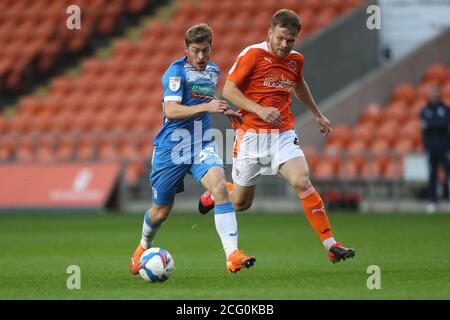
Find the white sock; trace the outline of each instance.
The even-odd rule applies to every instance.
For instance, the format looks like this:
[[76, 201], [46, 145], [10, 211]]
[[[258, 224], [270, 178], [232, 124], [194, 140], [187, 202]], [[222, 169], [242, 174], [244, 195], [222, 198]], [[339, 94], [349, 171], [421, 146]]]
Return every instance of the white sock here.
[[152, 246], [152, 242], [156, 234], [159, 230], [161, 226], [161, 224], [157, 225], [152, 225], [149, 218], [150, 209], [146, 209], [148, 210], [145, 212], [143, 225], [142, 232], [141, 244], [144, 248], [148, 249]]
[[328, 251], [333, 244], [336, 243], [335, 239], [332, 237], [329, 238], [323, 241], [323, 244], [327, 251]]
[[215, 205], [214, 212], [215, 223], [216, 229], [221, 239], [222, 244], [225, 252], [227, 259], [231, 253], [237, 249], [238, 238], [237, 223], [235, 212], [233, 205], [231, 201], [224, 203]]

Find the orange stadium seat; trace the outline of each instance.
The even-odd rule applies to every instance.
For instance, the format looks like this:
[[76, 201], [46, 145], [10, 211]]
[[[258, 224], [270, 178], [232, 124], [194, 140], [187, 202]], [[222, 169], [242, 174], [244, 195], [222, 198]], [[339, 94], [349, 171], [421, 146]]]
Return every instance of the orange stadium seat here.
[[371, 152], [376, 155], [381, 155], [387, 153], [390, 149], [391, 143], [389, 140], [381, 138], [378, 138], [374, 140], [372, 144], [371, 143], [370, 152]]
[[358, 139], [356, 136], [355, 139], [352, 139], [347, 146], [346, 150], [348, 153], [353, 155], [362, 154], [367, 151], [368, 147], [368, 140], [362, 139]]
[[154, 148], [153, 141], [153, 136], [146, 135], [146, 131], [145, 133], [140, 135], [137, 140], [137, 146], [140, 156], [144, 159], [151, 159], [153, 152], [153, 146]]
[[342, 0], [342, 1], [345, 5], [347, 9], [347, 10], [352, 9], [364, 3], [365, 0]]
[[376, 129], [375, 134], [375, 139], [384, 140], [391, 146], [393, 142], [400, 127], [396, 120], [388, 120]]
[[344, 148], [344, 144], [343, 141], [335, 140], [336, 141], [327, 142], [324, 147], [325, 154], [326, 153], [338, 153], [342, 152]]
[[351, 158], [348, 158], [344, 161], [342, 166], [338, 169], [337, 174], [338, 177], [345, 180], [352, 180], [359, 177], [361, 168], [360, 158], [355, 158], [349, 157]]
[[354, 157], [345, 157], [342, 162], [342, 164], [337, 170], [336, 175], [339, 179], [350, 180], [357, 178], [359, 174], [360, 167], [360, 163], [358, 159]]
[[23, 115], [24, 113], [30, 115], [36, 114], [38, 112], [42, 105], [41, 101], [37, 98], [33, 96], [27, 96], [23, 98], [22, 98], [19, 103], [17, 107], [18, 109], [16, 113], [17, 114]]
[[67, 111], [60, 113], [52, 118], [52, 122], [50, 123], [49, 132], [58, 133], [63, 133], [68, 131], [71, 126], [74, 123], [72, 113], [73, 112]]
[[408, 115], [408, 112], [407, 107], [405, 102], [401, 101], [394, 101], [389, 104], [386, 109], [384, 115], [385, 113], [385, 118], [390, 121], [396, 121], [398, 125], [402, 125]]
[[312, 173], [314, 171], [317, 164], [319, 160], [319, 157], [317, 153], [316, 148], [312, 145], [303, 145], [305, 146], [301, 146], [308, 164], [309, 169]]
[[412, 120], [407, 122], [400, 130], [398, 137], [400, 139], [407, 139], [412, 141], [414, 147], [416, 147], [420, 144], [421, 138], [421, 131], [420, 122], [417, 117], [417, 119]]
[[134, 137], [130, 135], [121, 135], [118, 140], [117, 143], [117, 152], [121, 159], [127, 161], [132, 161], [141, 160], [142, 158], [140, 155], [135, 142], [135, 137]]
[[392, 150], [395, 154], [399, 154], [404, 155], [413, 151], [414, 149], [414, 142], [412, 139], [404, 138], [395, 142], [395, 143]]
[[52, 94], [59, 94], [64, 95], [68, 94], [71, 90], [73, 84], [68, 78], [60, 76], [60, 77], [55, 78], [52, 82], [49, 88], [49, 93]]
[[427, 104], [427, 99], [423, 98], [419, 98], [421, 99], [416, 99], [410, 107], [409, 110], [409, 114], [410, 118], [414, 119], [418, 119], [419, 115], [422, 110]]
[[336, 174], [336, 172], [335, 168], [332, 163], [324, 162], [319, 162], [315, 168], [313, 172], [313, 176], [315, 179], [322, 180], [329, 180], [334, 178]]
[[53, 135], [43, 135], [38, 138], [36, 150], [35, 155], [35, 160], [39, 162], [52, 162], [55, 160], [54, 151], [54, 139]]
[[338, 141], [344, 146], [348, 143], [352, 136], [351, 129], [346, 125], [336, 125], [338, 126], [334, 127], [333, 131], [329, 136], [327, 143], [329, 142], [333, 142]]
[[383, 173], [383, 177], [386, 179], [396, 179], [400, 178], [403, 174], [403, 158], [391, 158], [387, 161], [385, 169]]
[[321, 11], [316, 17], [315, 22], [315, 26], [316, 30], [319, 30], [326, 27], [327, 26], [333, 21], [336, 15], [336, 13], [334, 9], [329, 7], [322, 10]]
[[70, 135], [59, 135], [57, 139], [55, 154], [55, 159], [59, 161], [68, 161], [72, 160], [74, 153], [75, 139], [73, 135], [69, 134]]
[[92, 134], [82, 134], [78, 140], [78, 144], [76, 148], [75, 156], [77, 160], [85, 161], [86, 160], [94, 160], [95, 155], [96, 151], [96, 137]]
[[7, 131], [7, 127], [8, 123], [6, 119], [0, 114], [0, 134], [2, 134], [6, 132]]
[[90, 115], [91, 119], [94, 123], [90, 128], [91, 131], [96, 132], [100, 132], [111, 131], [114, 127], [114, 115], [111, 109], [104, 109], [104, 111], [100, 112], [94, 116]]
[[40, 134], [49, 132], [53, 119], [44, 115], [43, 116], [35, 117], [31, 120], [29, 129], [27, 130], [31, 133], [37, 134], [40, 133]]
[[[250, 0], [251, 1], [243, 1], [239, 3], [239, 5], [242, 11], [248, 12], [251, 13], [256, 13], [260, 8], [258, 1], [254, 1]], [[290, 3], [297, 1], [295, 0], [285, 0], [284, 2], [284, 6], [287, 7], [288, 7]], [[211, 4], [214, 2], [212, 1], [204, 1]]]
[[340, 13], [344, 11], [345, 7], [345, 1], [339, 0], [327, 0], [325, 3], [326, 6], [330, 8], [334, 9], [335, 12]]
[[133, 162], [128, 162], [125, 167], [125, 179], [128, 185], [136, 185], [139, 181], [140, 177], [144, 174], [146, 165], [146, 163], [142, 161], [131, 161]]
[[365, 122], [367, 121], [374, 122], [374, 124], [377, 124], [383, 119], [384, 115], [384, 111], [382, 106], [376, 103], [371, 103], [368, 105], [363, 107], [363, 108], [358, 121], [361, 122]]
[[28, 115], [23, 117], [14, 117], [9, 119], [9, 127], [8, 132], [11, 133], [27, 133], [29, 128], [30, 128], [31, 119]]
[[431, 80], [423, 82], [417, 87], [416, 91], [417, 93], [417, 97], [420, 99], [427, 99], [429, 93], [430, 87], [438, 84], [439, 83], [434, 80]]
[[301, 8], [306, 10], [309, 9], [313, 11], [319, 11], [322, 5], [323, 5], [322, 1], [318, 0], [304, 0], [302, 3], [303, 6]]
[[415, 88], [410, 84], [408, 83], [403, 83], [405, 84], [398, 85], [394, 90], [392, 97], [393, 102], [402, 101], [407, 105], [409, 105], [413, 103], [416, 96]]
[[116, 150], [115, 145], [115, 141], [114, 137], [110, 134], [106, 133], [101, 136], [98, 143], [97, 152], [97, 159], [105, 161], [110, 160], [116, 160], [118, 156]]
[[60, 113], [64, 111], [67, 111], [62, 107], [64, 106], [63, 102], [65, 98], [65, 96], [55, 95], [51, 95], [53, 96], [48, 96], [47, 98], [42, 100], [41, 107], [38, 111], [38, 114], [41, 115], [45, 114], [47, 116], [55, 116]]
[[376, 128], [374, 124], [371, 122], [365, 122], [359, 124], [351, 130], [352, 136], [352, 138], [350, 142], [351, 144], [352, 140], [362, 141], [366, 144], [373, 139]]
[[137, 13], [144, 9], [148, 1], [146, 0], [131, 0], [127, 1], [127, 11], [131, 13]]
[[360, 174], [361, 178], [366, 179], [378, 179], [382, 178], [382, 175], [385, 169], [388, 158], [385, 156], [377, 156], [369, 158], [365, 165], [363, 166]]
[[16, 139], [15, 135], [6, 135], [2, 134], [0, 137], [0, 160], [1, 162], [8, 161], [12, 160], [12, 158], [14, 154], [14, 148], [16, 143]]
[[32, 136], [24, 135], [19, 137], [15, 155], [15, 160], [18, 162], [30, 162], [34, 161], [34, 140]]
[[447, 68], [445, 65], [441, 64], [435, 64], [428, 67], [423, 78], [424, 82], [435, 82], [439, 84], [443, 84], [447, 79], [448, 71], [447, 73]]
[[442, 85], [441, 89], [441, 93], [443, 100], [447, 100], [450, 99], [450, 77], [449, 77], [446, 82]]

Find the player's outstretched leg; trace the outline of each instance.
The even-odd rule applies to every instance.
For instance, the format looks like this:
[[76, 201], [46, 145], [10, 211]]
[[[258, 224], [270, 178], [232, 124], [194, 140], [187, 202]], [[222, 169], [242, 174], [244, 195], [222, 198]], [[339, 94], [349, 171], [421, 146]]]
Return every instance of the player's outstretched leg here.
[[327, 251], [327, 255], [330, 261], [334, 263], [348, 259], [355, 256], [355, 250], [344, 246], [333, 238], [332, 230], [322, 198], [312, 185], [309, 178], [309, 170], [305, 158], [302, 156], [291, 159], [284, 163], [280, 169], [280, 173], [284, 178], [293, 188], [297, 193], [307, 219], [313, 229], [319, 237]]
[[253, 256], [248, 256], [238, 249], [238, 227], [234, 205], [230, 198], [230, 190], [234, 186], [230, 183], [226, 183], [223, 168], [217, 166], [215, 167], [211, 167], [203, 176], [201, 180], [202, 185], [212, 193], [216, 203], [214, 203], [214, 218], [216, 230], [220, 238], [224, 251], [226, 259], [226, 271], [235, 273], [245, 268], [252, 267], [257, 259]]
[[[130, 265], [130, 272], [135, 275], [138, 274], [141, 267], [140, 264], [140, 258], [144, 251], [152, 246], [152, 242], [156, 234], [159, 230], [163, 221], [164, 221], [170, 211], [170, 207], [163, 206], [158, 208], [154, 208], [154, 210], [159, 211], [164, 215], [160, 218], [164, 218], [156, 224], [152, 224], [149, 217], [151, 209], [149, 209], [145, 212], [142, 233], [142, 237], [140, 242], [138, 246], [134, 252], [131, 258]], [[160, 219], [158, 215], [156, 219]]]
[[[200, 196], [198, 205], [198, 209], [201, 214], [206, 214], [211, 211], [214, 207], [215, 206], [215, 202], [212, 195], [210, 191], [206, 191]], [[234, 187], [233, 183], [227, 182], [227, 187], [231, 199], [231, 195]]]
[[227, 202], [215, 205], [214, 212], [215, 223], [217, 232], [219, 235], [227, 258], [226, 261], [226, 270], [233, 273], [237, 272], [244, 268], [249, 268], [253, 266], [256, 260], [254, 256], [246, 256], [242, 250], [238, 250], [238, 239], [237, 222], [234, 208], [232, 202]]
[[305, 215], [312, 228], [313, 228], [321, 240], [323, 244], [328, 251], [327, 255], [330, 261], [333, 263], [344, 261], [355, 256], [355, 249], [345, 247], [342, 243], [338, 242], [333, 238], [331, 226], [329, 222], [324, 204], [318, 192], [312, 186], [304, 192], [299, 193], [298, 195], [304, 209]]

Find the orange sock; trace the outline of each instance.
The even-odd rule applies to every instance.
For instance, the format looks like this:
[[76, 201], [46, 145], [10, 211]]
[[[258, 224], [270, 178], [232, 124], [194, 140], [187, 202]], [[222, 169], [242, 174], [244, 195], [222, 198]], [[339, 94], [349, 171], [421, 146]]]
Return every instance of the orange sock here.
[[332, 233], [331, 228], [325, 209], [323, 202], [318, 192], [313, 188], [315, 187], [311, 187], [304, 192], [299, 193], [298, 196], [300, 200], [304, 210], [306, 217], [310, 224], [317, 234], [322, 241], [332, 237]]

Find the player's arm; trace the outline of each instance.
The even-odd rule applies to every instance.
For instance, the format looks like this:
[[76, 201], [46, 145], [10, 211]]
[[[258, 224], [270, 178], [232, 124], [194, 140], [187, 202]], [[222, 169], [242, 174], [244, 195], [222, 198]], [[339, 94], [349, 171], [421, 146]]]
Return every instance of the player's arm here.
[[204, 112], [215, 113], [223, 113], [229, 109], [227, 102], [223, 100], [212, 99], [210, 102], [193, 106], [189, 106], [183, 105], [177, 101], [166, 101], [164, 104], [166, 118], [170, 120], [176, 120], [189, 118], [197, 116]]
[[184, 105], [182, 104], [185, 82], [185, 72], [178, 66], [171, 66], [164, 75], [162, 79], [162, 83], [164, 92], [164, 96], [163, 100], [164, 104], [164, 110], [166, 118], [170, 120], [177, 120], [191, 118], [199, 115], [204, 112], [215, 113], [220, 113], [226, 111], [228, 107], [227, 101], [223, 100], [211, 99], [209, 102], [191, 106]]
[[271, 107], [263, 107], [260, 105], [247, 98], [238, 87], [236, 83], [228, 79], [227, 79], [224, 86], [223, 91], [223, 96], [229, 101], [243, 110], [257, 114], [262, 120], [268, 123], [276, 125], [281, 125], [281, 120], [280, 113], [278, 109]]
[[304, 78], [298, 83], [295, 83], [293, 87], [294, 92], [296, 96], [311, 112], [314, 116], [320, 127], [320, 132], [326, 137], [332, 130], [331, 124], [329, 120], [321, 113], [318, 107]]

